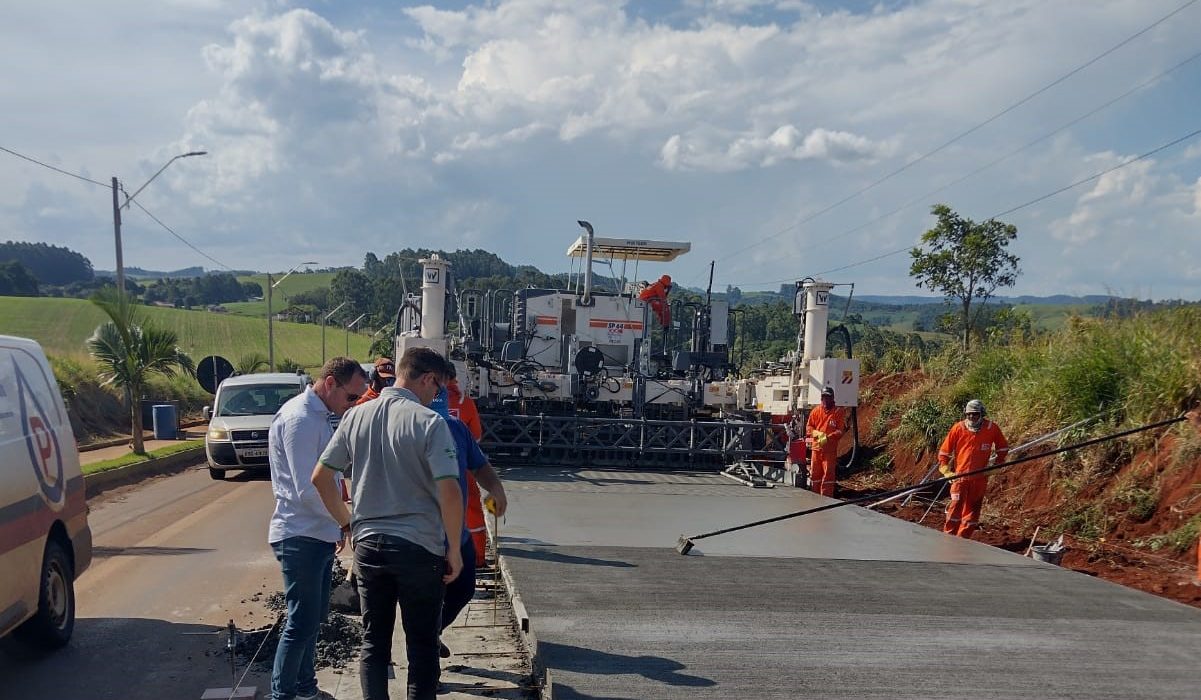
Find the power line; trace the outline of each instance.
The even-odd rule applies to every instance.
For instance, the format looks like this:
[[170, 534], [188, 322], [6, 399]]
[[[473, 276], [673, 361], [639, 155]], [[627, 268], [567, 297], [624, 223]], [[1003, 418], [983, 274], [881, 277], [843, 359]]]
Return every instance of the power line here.
[[1154, 84], [1170, 74], [1201, 57], [1201, 52], [1197, 52], [1164, 71], [1142, 82], [1119, 95], [1069, 121], [1057, 128], [937, 188], [910, 200], [882, 215], [826, 239], [827, 243], [846, 237], [887, 219], [922, 202], [989, 169], [1038, 144], [1043, 142], [1132, 95]]
[[150, 212], [140, 203], [135, 200], [130, 201], [141, 210], [161, 227], [184, 244], [197, 253], [215, 264], [232, 272], [236, 272], [233, 268], [218, 260], [203, 251], [168, 226]]
[[[1193, 138], [1201, 134], [1201, 128], [1191, 132], [1144, 153], [1035, 198], [992, 215], [986, 220], [992, 220], [1027, 208], [1062, 193], [1096, 180], [1112, 172], [1119, 170]], [[862, 260], [838, 267], [811, 273], [812, 276], [827, 274], [857, 267], [906, 252], [914, 246], [910, 245], [905, 247]], [[753, 286], [780, 283], [796, 279], [796, 276], [782, 279], [734, 286]]]
[[1197, 2], [1199, 0], [1188, 0], [1182, 5], [1063, 75], [1005, 108], [925, 153], [899, 167], [862, 188], [784, 228], [772, 234], [722, 257], [718, 261], [724, 260], [754, 248], [778, 237], [856, 198], [952, 145], [1065, 81], [1123, 47]]
[[[223, 263], [200, 249], [163, 222], [150, 212], [137, 201], [128, 199], [128, 194], [126, 194], [127, 199], [126, 206], [131, 203], [140, 209], [155, 222], [174, 237], [194, 251], [215, 264], [234, 273], [235, 269]], [[0, 150], [27, 161], [79, 180], [106, 188], [111, 190], [111, 184], [96, 181], [67, 171], [4, 147], [0, 145]], [[121, 192], [126, 193], [122, 185]]]
[[96, 181], [62, 169], [17, 152], [0, 145], [0, 150], [27, 161], [70, 177], [92, 184], [111, 189], [111, 184]]

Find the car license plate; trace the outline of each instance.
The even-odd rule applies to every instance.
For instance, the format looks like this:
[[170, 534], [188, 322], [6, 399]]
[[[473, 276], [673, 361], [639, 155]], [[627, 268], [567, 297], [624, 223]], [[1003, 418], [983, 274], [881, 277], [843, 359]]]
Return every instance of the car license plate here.
[[240, 456], [244, 458], [254, 458], [267, 456], [268, 450], [264, 448], [255, 448], [253, 449], [244, 449], [239, 452]]

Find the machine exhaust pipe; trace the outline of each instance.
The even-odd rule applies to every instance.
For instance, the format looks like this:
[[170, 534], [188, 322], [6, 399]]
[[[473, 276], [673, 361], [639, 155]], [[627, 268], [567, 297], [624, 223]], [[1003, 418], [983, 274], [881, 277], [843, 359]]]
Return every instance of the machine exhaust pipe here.
[[591, 305], [592, 277], [593, 247], [594, 230], [592, 226], [589, 222], [580, 220], [576, 222], [587, 231], [587, 237], [584, 288], [581, 301], [584, 306]]

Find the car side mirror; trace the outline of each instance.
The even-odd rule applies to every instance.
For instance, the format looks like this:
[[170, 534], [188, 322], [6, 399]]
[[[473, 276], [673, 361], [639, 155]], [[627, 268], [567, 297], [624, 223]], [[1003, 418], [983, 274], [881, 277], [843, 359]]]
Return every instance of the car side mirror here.
[[203, 417], [205, 421], [211, 420], [212, 416], [212, 410], [210, 406], [203, 406], [202, 413]]

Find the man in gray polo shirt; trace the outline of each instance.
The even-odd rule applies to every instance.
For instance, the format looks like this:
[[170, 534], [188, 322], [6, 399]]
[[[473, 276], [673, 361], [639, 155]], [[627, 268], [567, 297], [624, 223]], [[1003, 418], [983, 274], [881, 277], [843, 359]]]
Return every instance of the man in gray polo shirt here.
[[[463, 565], [458, 547], [447, 548], [446, 542], [460, 542], [463, 512], [455, 444], [447, 424], [429, 405], [448, 379], [447, 361], [431, 349], [419, 348], [407, 350], [396, 365], [397, 384], [382, 390], [379, 398], [351, 409], [342, 420], [311, 477], [330, 515], [353, 539], [364, 628], [359, 678], [364, 700], [387, 700], [387, 675], [398, 602], [406, 634], [409, 700], [435, 700], [439, 676], [439, 626], [444, 586], [457, 576]], [[351, 480], [352, 507], [348, 510], [338, 491], [335, 476], [339, 472]]]

